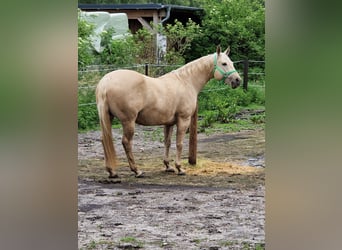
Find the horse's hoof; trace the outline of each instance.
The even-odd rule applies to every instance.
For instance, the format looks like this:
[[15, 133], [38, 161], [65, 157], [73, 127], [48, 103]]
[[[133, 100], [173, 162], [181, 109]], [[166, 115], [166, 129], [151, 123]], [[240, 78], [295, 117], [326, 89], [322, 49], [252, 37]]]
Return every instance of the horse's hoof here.
[[117, 173], [113, 170], [113, 168], [107, 166], [106, 169], [109, 174], [108, 178], [118, 178], [119, 177]]
[[178, 172], [179, 177], [180, 176], [182, 176], [186, 175], [186, 172], [185, 171], [182, 171]]
[[135, 176], [136, 178], [140, 178], [144, 177], [144, 172], [140, 171], [138, 171]]
[[112, 178], [110, 179], [115, 178], [119, 178], [118, 174], [110, 174], [108, 178]]
[[176, 170], [170, 167], [168, 168], [166, 168], [165, 172], [169, 172], [172, 173], [170, 172], [174, 173], [175, 171]]

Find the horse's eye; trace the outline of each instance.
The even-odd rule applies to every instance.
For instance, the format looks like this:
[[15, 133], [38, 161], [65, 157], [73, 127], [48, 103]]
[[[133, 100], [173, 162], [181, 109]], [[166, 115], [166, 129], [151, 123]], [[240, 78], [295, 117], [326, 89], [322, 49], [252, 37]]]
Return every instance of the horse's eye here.
[[223, 66], [227, 66], [227, 63], [223, 62], [225, 63], [222, 63]]

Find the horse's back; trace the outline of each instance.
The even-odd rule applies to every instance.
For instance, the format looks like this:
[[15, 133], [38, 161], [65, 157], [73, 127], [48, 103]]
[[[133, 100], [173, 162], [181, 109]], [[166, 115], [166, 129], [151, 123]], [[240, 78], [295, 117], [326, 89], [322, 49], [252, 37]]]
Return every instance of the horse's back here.
[[117, 70], [106, 74], [100, 81], [97, 88], [101, 88], [105, 91], [108, 98], [119, 101], [124, 102], [131, 101], [141, 95], [141, 93], [146, 93], [146, 76], [135, 71], [129, 70]]
[[108, 86], [121, 88], [123, 85], [126, 88], [134, 87], [136, 85], [142, 84], [145, 80], [145, 76], [142, 74], [132, 70], [128, 70], [120, 69], [121, 70], [116, 70], [108, 73], [100, 80], [99, 84], [106, 85]]

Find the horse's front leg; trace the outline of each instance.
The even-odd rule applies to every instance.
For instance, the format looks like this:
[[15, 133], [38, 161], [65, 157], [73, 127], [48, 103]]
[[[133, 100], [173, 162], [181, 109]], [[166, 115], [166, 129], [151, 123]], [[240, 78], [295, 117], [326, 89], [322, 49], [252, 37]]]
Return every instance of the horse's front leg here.
[[139, 177], [143, 177], [143, 173], [144, 174], [142, 171], [138, 170], [137, 166], [136, 166], [133, 154], [132, 149], [133, 138], [135, 126], [135, 121], [131, 122], [122, 123], [123, 127], [123, 132], [122, 143], [126, 154], [130, 169], [137, 175], [134, 176]]
[[188, 128], [189, 127], [191, 118], [189, 117], [187, 118], [179, 119], [177, 123], [176, 145], [177, 150], [176, 157], [176, 161], [175, 165], [178, 171], [178, 175], [185, 175], [185, 169], [184, 171], [181, 167], [181, 157], [183, 145], [183, 142], [186, 131]]
[[166, 168], [166, 172], [175, 172], [175, 171], [171, 166], [170, 168], [169, 161], [169, 152], [171, 144], [171, 140], [173, 129], [173, 125], [165, 125], [164, 128], [164, 157], [163, 162]]

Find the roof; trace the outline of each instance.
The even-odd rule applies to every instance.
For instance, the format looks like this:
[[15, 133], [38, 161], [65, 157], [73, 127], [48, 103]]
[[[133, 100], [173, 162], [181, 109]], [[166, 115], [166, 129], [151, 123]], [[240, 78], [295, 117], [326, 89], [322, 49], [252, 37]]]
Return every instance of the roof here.
[[201, 8], [185, 6], [175, 5], [168, 5], [151, 3], [149, 4], [78, 4], [78, 8], [82, 9], [83, 10], [157, 10], [170, 8], [174, 10], [185, 11], [195, 12], [196, 11], [203, 11], [203, 9]]

